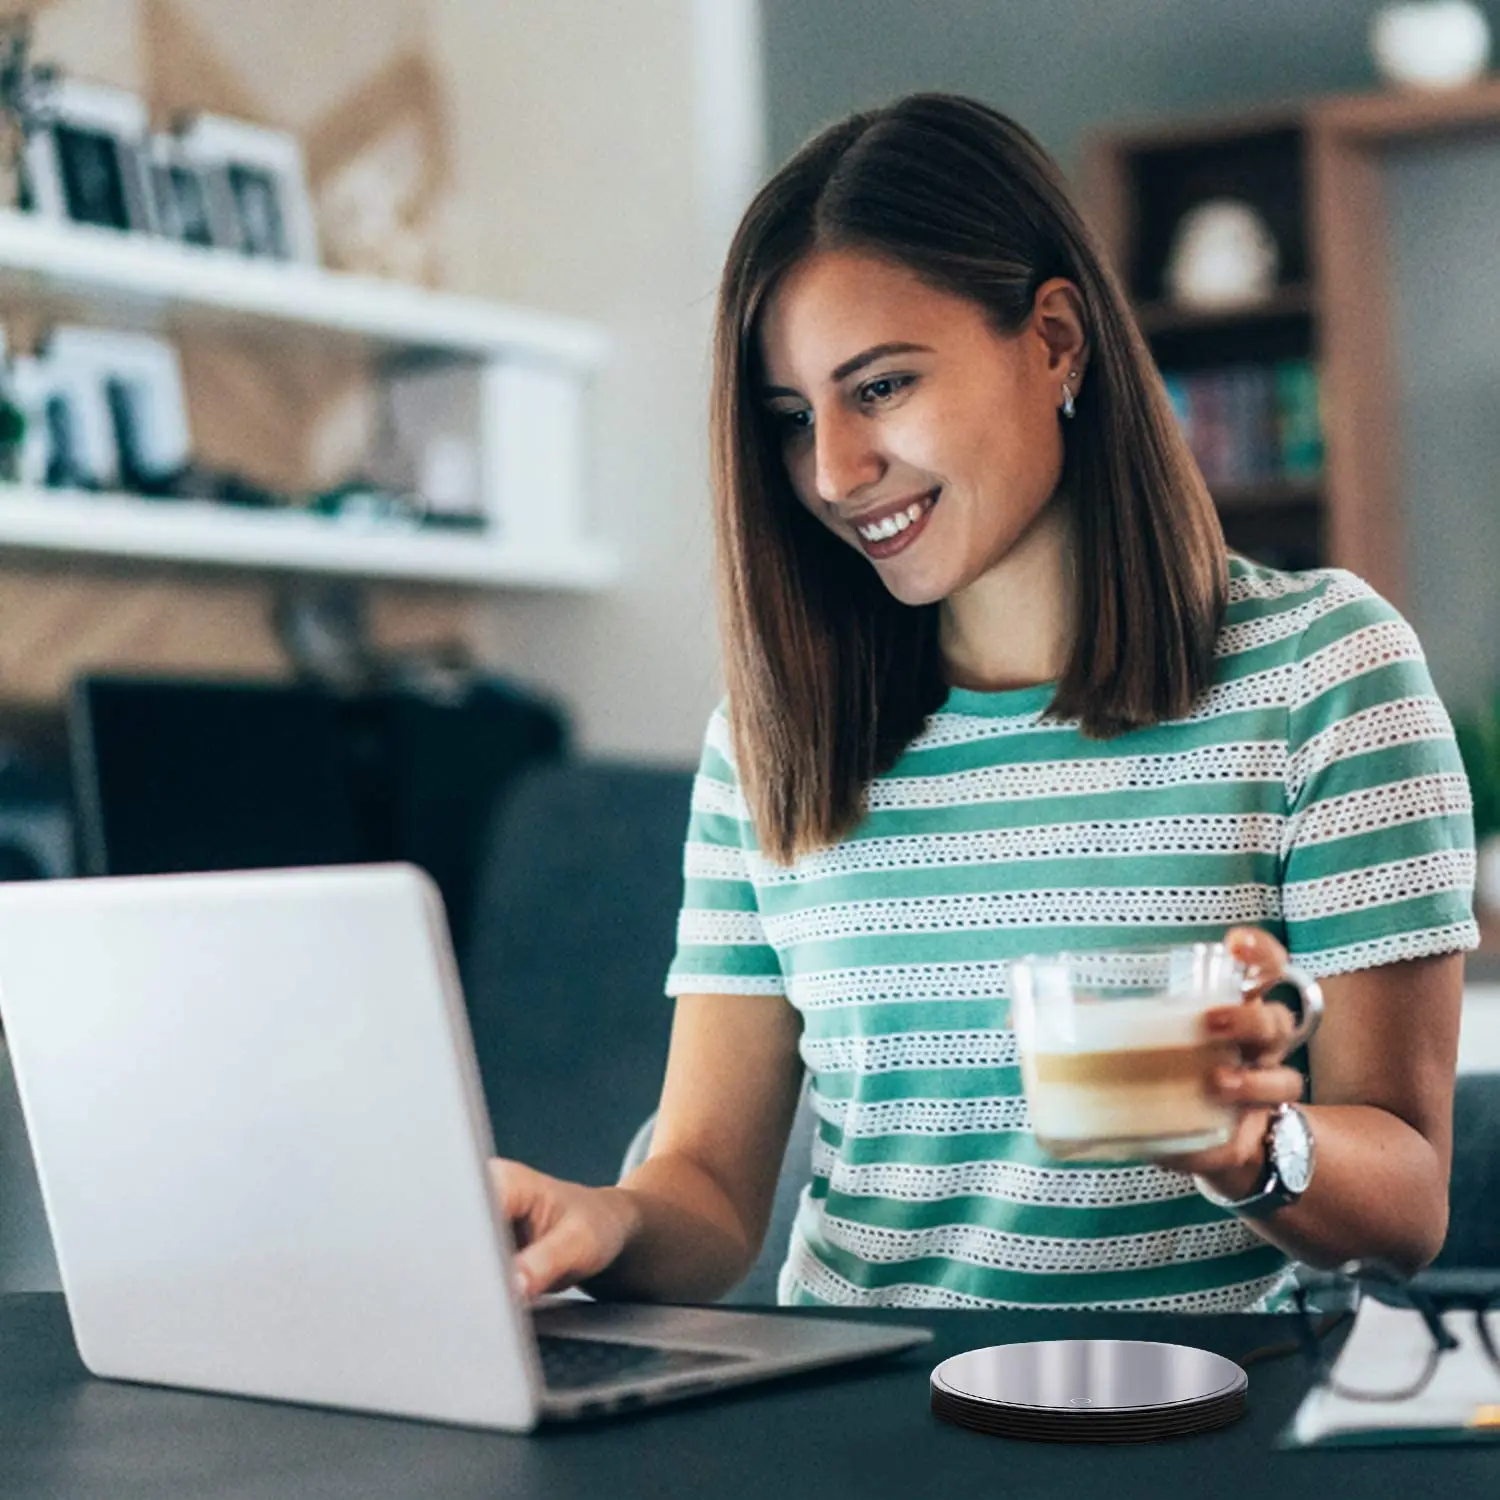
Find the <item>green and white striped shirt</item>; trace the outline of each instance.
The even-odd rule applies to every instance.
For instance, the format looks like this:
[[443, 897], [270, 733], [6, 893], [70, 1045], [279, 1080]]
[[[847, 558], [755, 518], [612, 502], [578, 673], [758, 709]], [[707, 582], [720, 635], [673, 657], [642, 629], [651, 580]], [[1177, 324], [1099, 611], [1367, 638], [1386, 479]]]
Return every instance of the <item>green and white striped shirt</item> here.
[[990, 693], [954, 689], [892, 769], [870, 785], [867, 817], [839, 844], [781, 868], [760, 855], [735, 769], [724, 708], [713, 714], [695, 787], [685, 857], [685, 897], [667, 992], [785, 995], [800, 1013], [819, 1137], [779, 1288], [782, 1302], [907, 1306], [1062, 1306], [1209, 1311], [1277, 1306], [1286, 1282], [1285, 1256], [1197, 1193], [1190, 1177], [1147, 1163], [1108, 1167], [1058, 1163], [1041, 1152], [1030, 1130], [1009, 1016], [1008, 961], [1024, 952], [1111, 949], [1217, 939], [1233, 924], [1261, 925], [1316, 977], [1475, 946], [1471, 799], [1450, 726], [1410, 626], [1362, 581], [1339, 569], [1288, 575], [1234, 559], [1215, 682], [1188, 717], [1106, 741], [1085, 739], [1074, 724], [1043, 722], [1050, 686]]

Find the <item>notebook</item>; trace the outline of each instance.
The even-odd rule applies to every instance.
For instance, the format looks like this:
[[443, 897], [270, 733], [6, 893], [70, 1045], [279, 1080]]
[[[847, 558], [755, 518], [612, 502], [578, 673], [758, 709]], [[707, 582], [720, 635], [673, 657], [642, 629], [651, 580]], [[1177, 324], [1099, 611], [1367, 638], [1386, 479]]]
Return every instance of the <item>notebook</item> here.
[[[1324, 1385], [1309, 1391], [1280, 1441], [1282, 1447], [1351, 1446], [1489, 1441], [1500, 1439], [1500, 1372], [1490, 1363], [1476, 1336], [1472, 1311], [1445, 1311], [1444, 1323], [1460, 1345], [1442, 1354], [1427, 1387], [1414, 1397], [1398, 1401], [1352, 1401]], [[1398, 1390], [1418, 1379], [1434, 1346], [1420, 1313], [1366, 1296], [1360, 1302], [1353, 1327], [1338, 1354], [1333, 1371], [1334, 1380], [1352, 1390]], [[1494, 1340], [1500, 1344], [1500, 1311], [1486, 1314]]]

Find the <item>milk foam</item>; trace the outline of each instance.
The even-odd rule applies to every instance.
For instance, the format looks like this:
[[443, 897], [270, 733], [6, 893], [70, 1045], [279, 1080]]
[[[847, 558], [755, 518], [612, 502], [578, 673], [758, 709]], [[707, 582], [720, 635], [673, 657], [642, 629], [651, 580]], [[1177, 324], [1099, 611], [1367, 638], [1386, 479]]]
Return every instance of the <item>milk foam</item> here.
[[1022, 1045], [1033, 1051], [1068, 1054], [1169, 1047], [1190, 1047], [1202, 1040], [1202, 1015], [1205, 1003], [1197, 997], [1162, 994], [1133, 999], [1099, 1001], [1079, 1000], [1069, 1005], [1039, 1007], [1034, 1016], [1034, 1035], [1020, 1038]]

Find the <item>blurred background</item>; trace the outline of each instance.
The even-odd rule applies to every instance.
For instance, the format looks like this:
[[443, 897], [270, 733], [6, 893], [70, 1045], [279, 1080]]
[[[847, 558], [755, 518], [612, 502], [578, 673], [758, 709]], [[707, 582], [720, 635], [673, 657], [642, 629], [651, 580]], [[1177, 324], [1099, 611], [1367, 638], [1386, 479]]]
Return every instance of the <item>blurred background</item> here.
[[[0, 879], [408, 857], [432, 870], [446, 896], [480, 1050], [506, 1047], [556, 1084], [579, 991], [617, 995], [596, 1080], [609, 1152], [542, 1159], [568, 1123], [490, 1102], [503, 1148], [565, 1173], [608, 1175], [615, 1145], [654, 1100], [669, 1009], [657, 999], [671, 943], [689, 772], [718, 693], [705, 426], [712, 299], [728, 236], [754, 189], [814, 131], [850, 111], [927, 87], [971, 94], [1015, 116], [1057, 157], [1113, 253], [1235, 546], [1278, 566], [1351, 566], [1398, 603], [1418, 628], [1474, 778], [1483, 899], [1500, 906], [1500, 83], [1490, 69], [1500, 0], [1120, 0], [1078, 7], [1034, 0], [284, 0], [0, 0]], [[1499, 927], [1487, 916], [1487, 950], [1473, 960], [1464, 1044], [1500, 1064]]]
[[[19, 163], [37, 160], [36, 132], [140, 148], [159, 173], [177, 140], [185, 167], [239, 148], [306, 216], [313, 263], [577, 320], [602, 334], [609, 352], [579, 373], [584, 405], [562, 466], [582, 469], [565, 523], [545, 536], [588, 544], [600, 568], [561, 587], [498, 572], [493, 584], [380, 576], [380, 562], [347, 561], [345, 597], [377, 651], [451, 655], [554, 694], [590, 751], [689, 760], [718, 691], [709, 571], [705, 449], [706, 337], [718, 264], [737, 213], [760, 180], [820, 126], [851, 110], [927, 86], [971, 93], [1016, 115], [1055, 153], [1110, 234], [1143, 302], [1164, 303], [1159, 269], [1183, 214], [1209, 198], [1247, 198], [1280, 242], [1269, 326], [1176, 331], [1157, 344], [1164, 370], [1317, 361], [1328, 270], [1318, 265], [1306, 116], [1331, 95], [1402, 93], [1376, 62], [1373, 2], [1153, 0], [1065, 11], [1039, 1], [647, 0], [623, 8], [584, 1], [266, 0], [250, 8], [217, 0], [5, 0], [12, 25], [31, 19], [28, 62], [58, 67], [57, 127], [11, 123]], [[1500, 597], [1489, 581], [1500, 538], [1494, 479], [1500, 396], [1496, 373], [1500, 109], [1471, 129], [1409, 136], [1396, 127], [1372, 150], [1381, 200], [1355, 228], [1357, 255], [1379, 260], [1394, 471], [1364, 504], [1382, 523], [1355, 557], [1356, 525], [1335, 540], [1317, 505], [1278, 504], [1240, 528], [1269, 560], [1357, 564], [1411, 613], [1453, 707], [1478, 706], [1500, 671]], [[11, 354], [68, 319], [144, 330], [175, 345], [188, 438], [166, 461], [194, 464], [186, 489], [244, 501], [263, 489], [306, 496], [370, 476], [369, 366], [470, 355], [442, 344], [442, 308], [415, 311], [404, 348], [350, 348], [300, 302], [282, 317], [224, 314], [224, 299], [278, 300], [274, 249], [224, 249], [217, 284], [174, 306], [160, 291], [174, 267], [163, 259], [143, 271], [154, 306], [129, 303], [136, 265], [112, 271], [108, 244], [92, 244], [93, 305], [65, 306], [54, 280], [37, 296], [52, 243], [27, 245], [0, 274]], [[296, 671], [273, 619], [287, 580], [326, 581], [310, 560], [286, 571], [274, 540], [236, 567], [223, 542], [165, 539], [123, 535], [133, 519], [166, 525], [178, 497], [147, 514], [120, 516], [114, 552], [70, 511], [69, 548], [51, 547], [46, 515], [0, 516], [0, 727], [42, 730], [79, 673], [106, 669], [276, 679]], [[1101, 170], [1100, 142], [1185, 118], [1206, 138], [1271, 107], [1291, 122], [1238, 152], [1120, 153]], [[167, 200], [125, 207], [121, 249], [179, 248], [185, 233]], [[453, 439], [406, 481], [473, 483], [474, 446]], [[53, 234], [109, 220], [109, 205], [68, 201], [60, 182], [43, 209]], [[123, 122], [69, 101], [76, 84], [125, 99]], [[203, 118], [254, 127], [194, 158]], [[1308, 495], [1321, 483], [1315, 432], [1293, 468]], [[1455, 116], [1489, 87], [1483, 72], [1442, 101]], [[74, 494], [88, 462], [54, 464], [54, 487]], [[1145, 224], [1117, 224], [1121, 198], [1146, 208]], [[562, 503], [539, 493], [509, 502], [525, 514]], [[373, 329], [390, 311], [374, 302], [351, 315]], [[103, 489], [119, 494], [118, 458], [105, 457]], [[235, 270], [261, 273], [248, 293], [231, 285]], [[35, 454], [47, 417], [37, 406], [29, 445]], [[26, 174], [12, 170], [9, 201], [19, 205]], [[47, 118], [47, 91], [31, 88], [32, 110]], [[1365, 191], [1353, 170], [1329, 190]]]

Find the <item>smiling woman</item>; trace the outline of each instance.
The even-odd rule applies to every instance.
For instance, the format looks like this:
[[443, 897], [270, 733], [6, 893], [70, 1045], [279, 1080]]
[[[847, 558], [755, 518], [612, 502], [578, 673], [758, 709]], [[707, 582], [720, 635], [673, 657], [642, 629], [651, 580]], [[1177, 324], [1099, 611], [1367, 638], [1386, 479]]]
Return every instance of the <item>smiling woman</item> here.
[[[692, 802], [677, 952], [667, 984], [678, 1010], [651, 1157], [617, 1188], [585, 1189], [507, 1166], [506, 1205], [530, 1243], [521, 1264], [538, 1288], [583, 1279], [595, 1293], [686, 1300], [722, 1294], [757, 1255], [804, 1068], [820, 1125], [779, 1289], [783, 1301], [925, 1306], [1064, 1305], [1203, 1310], [1278, 1306], [1292, 1256], [1323, 1266], [1362, 1256], [1414, 1267], [1434, 1256], [1444, 1236], [1462, 950], [1475, 944], [1471, 802], [1448, 721], [1406, 621], [1348, 572], [1282, 573], [1231, 555], [1119, 287], [1048, 157], [1018, 125], [973, 100], [918, 94], [832, 126], [791, 159], [750, 204], [727, 259], [718, 312], [712, 430], [727, 701], [712, 717]], [[1051, 1159], [1033, 1133], [1010, 1016], [1012, 964], [1026, 954], [1069, 951], [1126, 974], [1149, 947], [1223, 940], [1253, 970], [1246, 1001], [1207, 1009], [1203, 1037], [1228, 1059], [1203, 1085], [1230, 1123], [1224, 1145], [1108, 1165]], [[1324, 1017], [1303, 1057], [1290, 1056], [1290, 1012], [1264, 1000], [1291, 965], [1322, 982]]]
[[[713, 410], [727, 668], [747, 789], [769, 852], [781, 858], [847, 832], [862, 813], [864, 785], [893, 762], [949, 686], [1057, 681], [1056, 708], [1103, 735], [1184, 713], [1207, 683], [1227, 578], [1221, 530], [1120, 289], [1050, 160], [1022, 129], [974, 102], [915, 95], [882, 115], [856, 115], [808, 144], [750, 205], [730, 252], [720, 306]], [[874, 570], [809, 534], [806, 516], [878, 565]], [[1030, 609], [1016, 610], [1013, 581], [1024, 576], [1046, 586], [1028, 589]], [[752, 748], [750, 738], [780, 747], [774, 760]], [[1059, 422], [1076, 422], [1067, 444]]]

